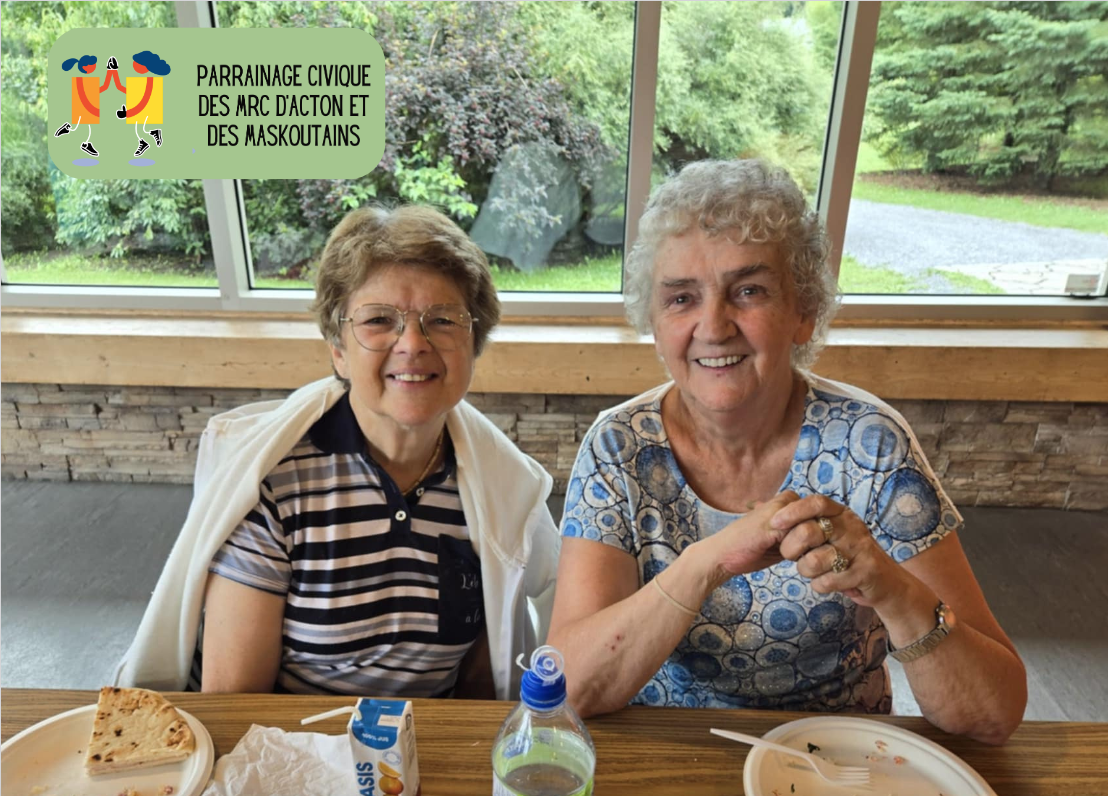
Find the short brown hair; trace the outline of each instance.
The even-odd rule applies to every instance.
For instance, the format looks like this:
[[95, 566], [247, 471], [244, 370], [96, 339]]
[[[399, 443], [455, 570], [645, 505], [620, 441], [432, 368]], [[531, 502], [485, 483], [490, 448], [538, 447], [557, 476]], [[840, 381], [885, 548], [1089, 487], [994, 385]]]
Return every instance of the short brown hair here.
[[443, 274], [452, 280], [465, 296], [466, 308], [474, 320], [473, 339], [475, 355], [481, 353], [492, 330], [500, 320], [500, 306], [485, 254], [453, 221], [430, 207], [411, 205], [391, 209], [375, 205], [357, 209], [347, 214], [332, 231], [323, 252], [316, 277], [316, 297], [312, 307], [324, 339], [341, 348], [341, 321], [347, 301], [377, 270], [393, 266], [421, 268]]

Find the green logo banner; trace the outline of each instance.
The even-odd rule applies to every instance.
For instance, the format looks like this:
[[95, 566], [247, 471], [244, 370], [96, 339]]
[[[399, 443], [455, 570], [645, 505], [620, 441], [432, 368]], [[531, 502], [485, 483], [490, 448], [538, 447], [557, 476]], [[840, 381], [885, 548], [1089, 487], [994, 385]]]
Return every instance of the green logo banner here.
[[89, 29], [71, 30], [58, 39], [49, 53], [49, 153], [60, 171], [75, 178], [283, 178], [352, 179], [365, 175], [377, 165], [385, 148], [385, 60], [380, 46], [367, 32], [348, 29]]

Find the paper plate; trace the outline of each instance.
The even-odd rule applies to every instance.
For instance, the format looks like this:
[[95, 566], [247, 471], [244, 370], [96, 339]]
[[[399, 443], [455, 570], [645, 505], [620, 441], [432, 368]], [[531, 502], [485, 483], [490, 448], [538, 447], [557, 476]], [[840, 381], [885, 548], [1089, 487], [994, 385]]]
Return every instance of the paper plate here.
[[748, 754], [744, 769], [744, 787], [748, 796], [813, 796], [817, 794], [894, 794], [905, 796], [997, 796], [985, 780], [962, 760], [934, 742], [899, 727], [863, 718], [835, 716], [802, 719], [784, 724], [765, 734], [764, 738], [806, 752], [810, 743], [820, 747], [816, 754], [840, 765], [865, 766], [871, 770], [871, 788], [868, 792], [832, 786], [801, 761], [773, 751], [755, 747]]
[[214, 760], [214, 747], [208, 731], [194, 716], [178, 708], [194, 733], [196, 750], [185, 760], [159, 766], [90, 777], [85, 772], [84, 759], [97, 707], [93, 704], [65, 712], [43, 721], [19, 733], [0, 746], [0, 788], [5, 796], [28, 796], [33, 793], [42, 796], [65, 796], [76, 793], [86, 796], [115, 796], [130, 787], [144, 796], [156, 796], [166, 784], [173, 787], [173, 796], [199, 796], [210, 778]]

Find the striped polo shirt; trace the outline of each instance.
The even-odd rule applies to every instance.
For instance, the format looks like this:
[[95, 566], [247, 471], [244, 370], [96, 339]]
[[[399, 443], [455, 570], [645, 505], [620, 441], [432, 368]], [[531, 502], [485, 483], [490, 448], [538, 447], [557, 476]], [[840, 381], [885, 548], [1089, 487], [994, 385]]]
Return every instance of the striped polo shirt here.
[[[448, 435], [444, 440], [444, 464], [405, 496], [383, 468], [372, 459], [346, 394], [311, 429], [261, 483], [259, 503], [236, 528], [212, 560], [209, 571], [239, 583], [286, 597], [281, 664], [275, 688], [278, 692], [425, 697], [449, 695], [455, 685], [460, 662], [484, 626], [480, 562], [470, 542], [456, 480], [453, 448]], [[200, 687], [202, 627], [190, 685]]]

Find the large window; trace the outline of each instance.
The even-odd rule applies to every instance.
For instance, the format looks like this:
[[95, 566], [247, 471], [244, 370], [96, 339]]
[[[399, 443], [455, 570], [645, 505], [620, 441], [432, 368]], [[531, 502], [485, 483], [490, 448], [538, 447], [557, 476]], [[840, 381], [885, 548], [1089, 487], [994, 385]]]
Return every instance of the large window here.
[[216, 5], [220, 27], [354, 26], [375, 35], [387, 59], [386, 151], [379, 167], [357, 180], [242, 180], [253, 286], [275, 288], [310, 287], [313, 264], [329, 231], [345, 212], [368, 201], [432, 203], [461, 224], [491, 258], [496, 284], [503, 291], [620, 292], [634, 18], [634, 3], [433, 3], [399, 1], [332, 4], [229, 2]]
[[814, 203], [821, 170], [821, 159], [831, 102], [842, 2], [697, 2], [663, 4], [661, 16], [652, 183], [657, 183], [693, 160], [759, 156], [785, 167]]
[[1063, 295], [1088, 291], [1075, 285], [1100, 282], [1091, 292], [1103, 292], [1108, 253], [1108, 3], [882, 2], [840, 276], [844, 291], [858, 293], [993, 295]]
[[[345, 211], [370, 201], [433, 203], [457, 221], [489, 255], [507, 314], [621, 315], [622, 257], [651, 186], [693, 159], [761, 156], [786, 166], [827, 220], [847, 310], [862, 318], [894, 311], [912, 318], [965, 313], [1014, 317], [1104, 317], [1107, 301], [1075, 302], [1068, 295], [1104, 296], [1108, 255], [1108, 3], [608, 2], [118, 2], [2, 3], [2, 224], [4, 303], [10, 305], [300, 310], [308, 304], [313, 273], [327, 233]], [[46, 118], [46, 56], [57, 37], [73, 27], [233, 26], [238, 27], [358, 27], [375, 36], [387, 56], [386, 151], [376, 170], [356, 180], [72, 180], [50, 163], [45, 144], [61, 121]], [[89, 130], [68, 133], [77, 147]]]
[[[215, 287], [217, 283], [201, 182], [197, 180], [77, 180], [58, 171], [47, 153], [47, 139], [70, 123], [76, 128], [63, 134], [75, 158], [85, 156], [80, 147], [87, 141], [104, 157], [127, 158], [132, 152], [107, 152], [99, 124], [78, 123], [80, 118], [47, 118], [47, 57], [54, 42], [67, 31], [80, 28], [175, 27], [178, 20], [173, 2], [21, 3], [2, 4], [2, 82], [0, 86], [0, 117], [2, 121], [2, 188], [0, 200], [5, 282], [13, 284], [168, 287]], [[104, 79], [107, 57], [103, 54], [88, 74]]]

